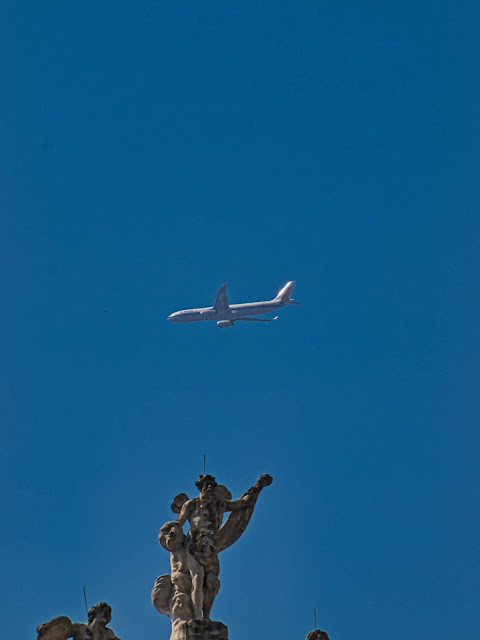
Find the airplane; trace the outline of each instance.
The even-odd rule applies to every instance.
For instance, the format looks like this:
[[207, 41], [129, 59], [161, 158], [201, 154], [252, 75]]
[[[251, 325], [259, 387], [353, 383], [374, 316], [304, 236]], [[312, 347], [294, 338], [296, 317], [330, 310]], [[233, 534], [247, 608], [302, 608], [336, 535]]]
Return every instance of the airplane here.
[[200, 308], [180, 310], [168, 316], [167, 320], [172, 322], [183, 323], [210, 320], [216, 321], [218, 328], [224, 328], [233, 326], [236, 321], [245, 321], [270, 322], [275, 320], [279, 317], [270, 318], [259, 318], [249, 317], [252, 315], [260, 315], [272, 311], [277, 310], [284, 306], [292, 304], [302, 304], [294, 300], [290, 297], [295, 285], [295, 281], [289, 281], [278, 293], [276, 297], [268, 301], [256, 302], [230, 305], [227, 295], [225, 282], [220, 288], [215, 302], [213, 307]]

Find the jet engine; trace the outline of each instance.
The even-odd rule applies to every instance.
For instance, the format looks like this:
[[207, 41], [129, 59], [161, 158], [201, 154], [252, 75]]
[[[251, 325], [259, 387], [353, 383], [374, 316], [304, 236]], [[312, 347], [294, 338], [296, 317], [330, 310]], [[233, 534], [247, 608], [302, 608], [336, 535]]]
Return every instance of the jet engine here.
[[217, 326], [220, 328], [224, 328], [228, 327], [233, 326], [234, 322], [230, 320], [223, 320], [217, 322]]

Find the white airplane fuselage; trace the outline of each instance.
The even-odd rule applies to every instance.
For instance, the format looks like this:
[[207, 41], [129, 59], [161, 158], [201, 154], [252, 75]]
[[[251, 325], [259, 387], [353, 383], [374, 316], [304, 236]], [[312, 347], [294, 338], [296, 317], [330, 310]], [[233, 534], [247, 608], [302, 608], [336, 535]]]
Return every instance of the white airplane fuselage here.
[[259, 302], [239, 304], [231, 304], [228, 310], [217, 311], [212, 307], [199, 308], [183, 310], [172, 313], [167, 319], [173, 322], [191, 322], [207, 320], [214, 320], [216, 321], [229, 320], [233, 321], [242, 317], [264, 314], [278, 309], [289, 303], [285, 303], [270, 301], [264, 302]]
[[230, 305], [228, 299], [226, 291], [226, 284], [221, 286], [214, 305], [210, 307], [197, 308], [181, 310], [173, 313], [167, 318], [169, 321], [177, 323], [185, 323], [202, 321], [206, 320], [215, 321], [220, 328], [232, 326], [237, 321], [246, 321], [269, 322], [278, 318], [258, 318], [250, 317], [260, 315], [275, 311], [287, 305], [296, 304], [301, 304], [294, 301], [290, 296], [295, 285], [295, 281], [289, 281], [279, 292], [273, 300], [257, 302]]

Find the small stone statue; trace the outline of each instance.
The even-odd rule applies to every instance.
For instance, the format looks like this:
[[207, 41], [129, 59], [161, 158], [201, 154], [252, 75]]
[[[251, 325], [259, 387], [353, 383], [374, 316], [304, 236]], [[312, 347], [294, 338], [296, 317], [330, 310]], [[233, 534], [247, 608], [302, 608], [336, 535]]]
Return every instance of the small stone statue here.
[[[195, 484], [200, 492], [200, 496], [191, 500], [183, 493], [176, 496], [172, 504], [172, 511], [178, 514], [176, 522], [168, 522], [160, 529], [159, 542], [171, 555], [171, 574], [159, 576], [152, 591], [152, 602], [159, 612], [169, 615], [172, 621], [172, 631], [171, 640], [200, 639], [206, 633], [212, 637], [226, 639], [227, 628], [217, 621], [209, 624], [211, 608], [220, 586], [218, 578], [220, 568], [218, 554], [231, 545], [243, 534], [249, 522], [260, 492], [272, 483], [272, 477], [265, 473], [239, 500], [233, 500], [230, 491], [225, 487], [218, 484], [213, 476], [204, 473]], [[189, 533], [184, 535], [182, 527], [188, 521], [190, 525]], [[232, 512], [223, 524], [224, 512]]]
[[89, 608], [88, 615], [88, 623], [72, 623], [70, 619], [66, 616], [59, 616], [37, 627], [38, 636], [36, 640], [66, 640], [71, 637], [74, 640], [120, 640], [111, 629], [106, 626], [111, 620], [111, 607], [105, 602], [101, 602]]
[[322, 630], [318, 629], [313, 630], [315, 631], [310, 632], [307, 636], [306, 640], [329, 640], [329, 638], [326, 632]]

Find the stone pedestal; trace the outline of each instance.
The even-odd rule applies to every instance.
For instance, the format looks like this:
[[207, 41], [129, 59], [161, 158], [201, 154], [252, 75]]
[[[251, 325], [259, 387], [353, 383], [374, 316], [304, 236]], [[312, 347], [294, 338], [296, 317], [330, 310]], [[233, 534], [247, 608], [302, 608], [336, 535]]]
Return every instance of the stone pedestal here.
[[228, 640], [228, 628], [221, 622], [202, 619], [194, 619], [189, 621], [180, 621], [174, 625], [172, 636], [172, 640]]

